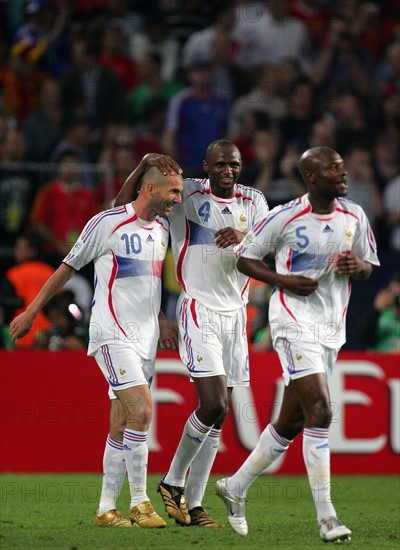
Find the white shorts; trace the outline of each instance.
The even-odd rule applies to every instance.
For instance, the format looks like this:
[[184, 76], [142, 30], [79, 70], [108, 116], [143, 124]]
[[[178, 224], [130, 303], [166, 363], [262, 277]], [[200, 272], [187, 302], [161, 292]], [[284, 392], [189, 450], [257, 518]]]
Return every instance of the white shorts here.
[[228, 387], [249, 386], [249, 366], [248, 347], [246, 331], [246, 314], [245, 307], [241, 308], [232, 316], [222, 315], [204, 306], [194, 299], [182, 293], [177, 304], [177, 315], [179, 331], [179, 349], [181, 358], [189, 373], [192, 378], [226, 375]]
[[111, 343], [102, 346], [95, 352], [94, 357], [109, 384], [109, 389], [108, 393], [110, 398], [115, 400], [116, 396], [113, 390], [122, 390], [130, 387], [148, 384], [150, 387], [155, 371], [155, 358], [151, 359], [144, 359], [128, 344], [115, 344]]
[[274, 350], [278, 353], [283, 372], [284, 381], [286, 386], [292, 380], [318, 373], [322, 373], [329, 377], [332, 371], [338, 355], [339, 349], [332, 349], [318, 343], [300, 341], [296, 342], [283, 338], [277, 338], [274, 342]]

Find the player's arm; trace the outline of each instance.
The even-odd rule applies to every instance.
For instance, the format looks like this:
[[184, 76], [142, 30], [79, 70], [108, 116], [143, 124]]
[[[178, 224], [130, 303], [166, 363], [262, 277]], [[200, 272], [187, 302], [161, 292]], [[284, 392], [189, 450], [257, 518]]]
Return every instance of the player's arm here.
[[158, 318], [160, 333], [159, 337], [159, 341], [161, 348], [172, 349], [178, 349], [178, 330], [177, 323], [171, 321], [166, 318], [164, 313], [160, 310]]
[[42, 308], [53, 296], [59, 292], [76, 271], [73, 268], [63, 263], [58, 268], [45, 283], [37, 295], [25, 311], [16, 317], [10, 324], [10, 333], [11, 337], [14, 342], [25, 335], [29, 332], [37, 315]]
[[233, 246], [239, 244], [243, 239], [246, 234], [235, 229], [231, 227], [226, 227], [219, 230], [214, 234], [215, 240], [216, 245], [220, 248], [226, 248], [229, 246]]
[[238, 258], [237, 266], [238, 270], [244, 274], [250, 277], [288, 291], [301, 296], [307, 296], [314, 292], [318, 286], [318, 281], [307, 277], [295, 275], [285, 275], [279, 274], [272, 270], [264, 261], [254, 259], [250, 259], [242, 256]]
[[142, 159], [133, 172], [128, 176], [116, 198], [114, 205], [119, 206], [130, 202], [136, 199], [140, 188], [141, 178], [148, 168], [155, 166], [165, 175], [176, 173], [182, 174], [182, 170], [180, 167], [170, 156], [157, 153], [147, 153]]
[[373, 270], [372, 264], [366, 261], [359, 258], [351, 253], [343, 252], [338, 255], [336, 262], [336, 272], [340, 275], [349, 275], [353, 278], [358, 281], [362, 281], [367, 280], [370, 276]]

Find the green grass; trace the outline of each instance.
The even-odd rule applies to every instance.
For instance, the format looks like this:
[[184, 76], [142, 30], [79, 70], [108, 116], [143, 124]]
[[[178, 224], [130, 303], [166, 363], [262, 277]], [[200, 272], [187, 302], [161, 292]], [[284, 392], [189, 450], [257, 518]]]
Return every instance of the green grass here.
[[[319, 538], [314, 509], [306, 477], [299, 476], [263, 476], [251, 488], [247, 510], [249, 533], [247, 537], [241, 537], [232, 531], [229, 525], [220, 529], [190, 528], [177, 526], [170, 518], [166, 529], [103, 529], [94, 527], [92, 523], [98, 501], [101, 480], [99, 475], [20, 475], [8, 474], [2, 476], [0, 516], [0, 549], [64, 550], [141, 549], [173, 549], [186, 550], [200, 548], [207, 550], [228, 549], [301, 549], [326, 548]], [[345, 547], [354, 549], [400, 549], [399, 478], [392, 476], [336, 476], [333, 483], [333, 497], [339, 517], [353, 530], [353, 540]], [[225, 506], [214, 494], [215, 475], [207, 487], [204, 504], [211, 515], [227, 524]], [[166, 517], [160, 497], [155, 489], [160, 476], [148, 476], [149, 496], [161, 516]], [[129, 507], [128, 489], [125, 485], [119, 501], [119, 509], [125, 516]]]

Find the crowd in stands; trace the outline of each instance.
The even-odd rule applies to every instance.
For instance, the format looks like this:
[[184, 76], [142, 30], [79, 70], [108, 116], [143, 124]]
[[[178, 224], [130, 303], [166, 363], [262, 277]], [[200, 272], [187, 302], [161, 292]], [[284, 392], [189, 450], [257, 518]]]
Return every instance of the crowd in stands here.
[[271, 208], [306, 192], [295, 164], [304, 150], [322, 144], [334, 148], [343, 156], [348, 171], [349, 197], [365, 209], [377, 238], [379, 252], [400, 253], [400, 1], [328, 0], [153, 0], [15, 0], [0, 3], [0, 267], [2, 274], [15, 265], [13, 250], [18, 238], [32, 232], [44, 242], [39, 249], [49, 263], [55, 267], [70, 248], [85, 223], [94, 213], [110, 206], [123, 181], [146, 152], [166, 152], [181, 164], [185, 177], [204, 177], [202, 162], [208, 143], [225, 136], [239, 146], [244, 160], [240, 183], [254, 186], [265, 194]]

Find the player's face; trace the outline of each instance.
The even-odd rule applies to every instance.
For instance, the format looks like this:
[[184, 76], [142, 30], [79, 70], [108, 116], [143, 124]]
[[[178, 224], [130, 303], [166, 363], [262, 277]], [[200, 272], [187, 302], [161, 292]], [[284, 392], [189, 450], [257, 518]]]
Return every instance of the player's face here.
[[347, 172], [344, 167], [344, 163], [339, 154], [331, 152], [333, 153], [327, 156], [322, 159], [319, 165], [319, 170], [315, 177], [315, 191], [326, 198], [332, 200], [338, 197], [344, 197], [348, 194], [347, 176]]
[[208, 175], [212, 192], [215, 195], [222, 198], [231, 198], [233, 195], [233, 188], [239, 177], [241, 171], [242, 163], [240, 153], [236, 147], [226, 146], [217, 146], [212, 150], [207, 159], [203, 164], [203, 169]]
[[180, 204], [182, 200], [181, 195], [183, 188], [183, 183], [181, 178], [170, 176], [165, 184], [158, 188], [155, 195], [154, 209], [157, 214], [164, 217], [169, 217], [170, 214], [173, 208], [176, 204]]

